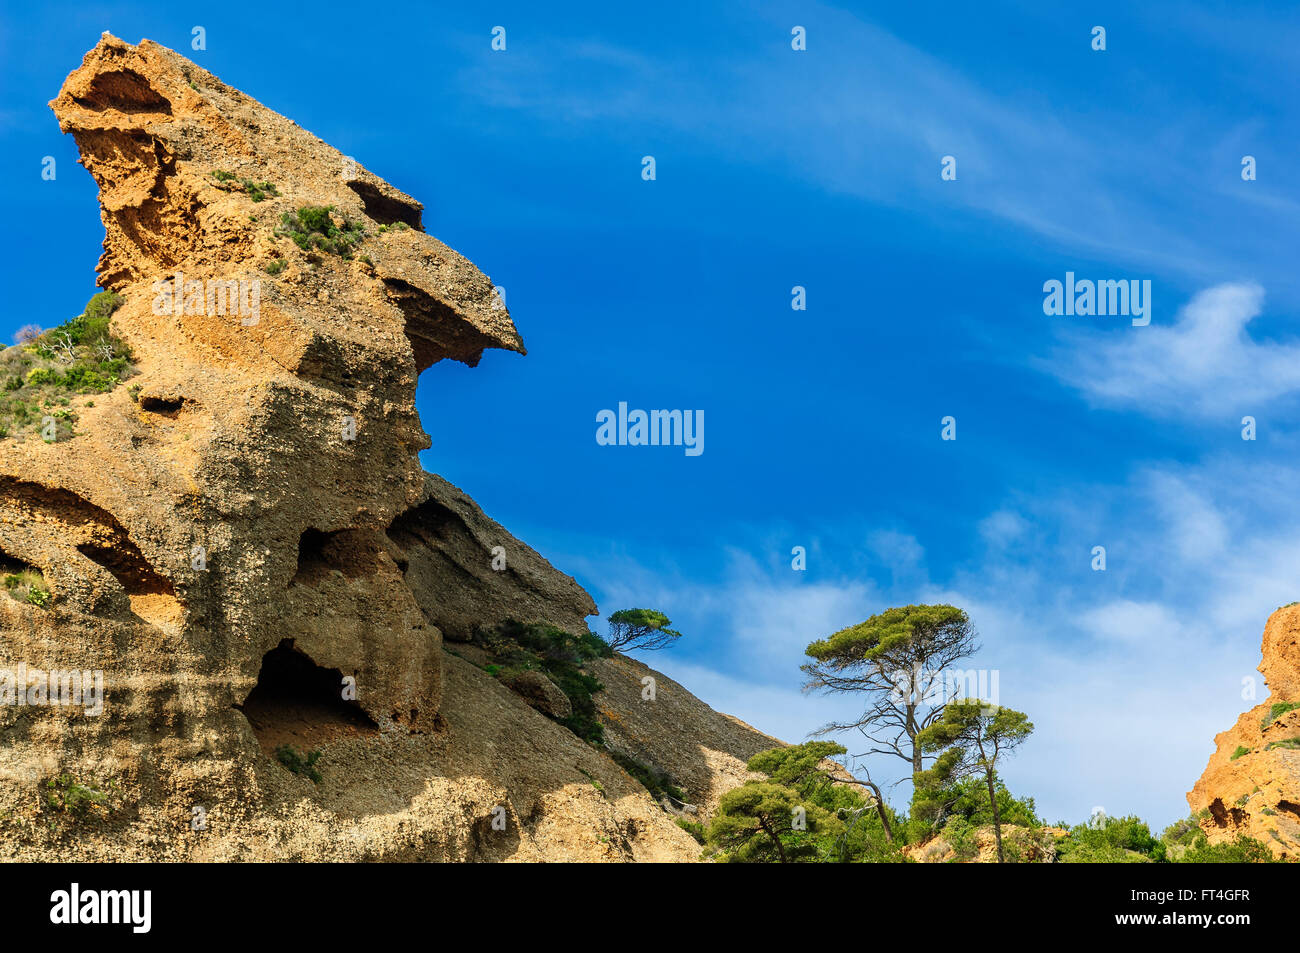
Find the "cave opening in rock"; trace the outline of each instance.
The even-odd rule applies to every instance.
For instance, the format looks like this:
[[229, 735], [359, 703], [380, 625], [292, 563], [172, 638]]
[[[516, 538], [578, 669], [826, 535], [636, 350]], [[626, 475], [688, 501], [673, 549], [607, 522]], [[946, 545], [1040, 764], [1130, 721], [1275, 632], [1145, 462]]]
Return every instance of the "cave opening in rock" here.
[[293, 582], [305, 581], [316, 577], [330, 568], [325, 553], [326, 546], [330, 540], [330, 535], [314, 528], [307, 528], [300, 537], [297, 571]]
[[362, 529], [346, 529], [330, 532], [309, 528], [300, 535], [297, 569], [290, 585], [314, 585], [336, 571], [350, 580], [373, 574], [381, 569], [383, 552], [376, 531]]
[[139, 405], [141, 409], [147, 412], [175, 419], [180, 413], [185, 403], [183, 398], [173, 398], [145, 395], [141, 395], [139, 399]]
[[257, 683], [239, 708], [248, 719], [263, 749], [271, 754], [283, 744], [302, 749], [346, 737], [377, 733], [378, 727], [357, 702], [344, 697], [345, 680], [342, 671], [318, 666], [308, 655], [295, 647], [293, 639], [286, 639], [264, 656]]
[[353, 180], [346, 183], [361, 199], [367, 216], [382, 225], [390, 225], [401, 222], [418, 231], [423, 231], [421, 220], [422, 215], [420, 207], [383, 194], [377, 187], [365, 182]]
[[4, 550], [0, 550], [0, 575], [15, 574], [19, 574], [25, 572], [40, 572], [38, 568], [8, 555]]

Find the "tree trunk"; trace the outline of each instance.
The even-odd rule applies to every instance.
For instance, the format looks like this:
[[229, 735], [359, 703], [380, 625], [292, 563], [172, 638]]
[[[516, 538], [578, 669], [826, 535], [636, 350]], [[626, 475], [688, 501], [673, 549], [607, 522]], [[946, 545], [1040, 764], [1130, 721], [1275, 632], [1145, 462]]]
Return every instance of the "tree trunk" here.
[[910, 704], [906, 707], [907, 721], [906, 729], [912, 744], [912, 760], [913, 774], [923, 771], [923, 753], [915, 739], [920, 730], [915, 721], [915, 705]]
[[879, 788], [874, 782], [869, 781], [867, 782], [874, 795], [877, 809], [885, 833], [888, 841], [892, 844], [894, 840], [891, 826], [888, 819], [883, 796]]
[[771, 830], [765, 818], [760, 817], [759, 821], [762, 828], [772, 839], [775, 843], [781, 863], [786, 863], [787, 860], [784, 848], [779, 836]]
[[994, 784], [994, 770], [990, 767], [986, 772], [986, 778], [991, 801], [997, 853], [999, 863], [1005, 863], [1000, 825], [1000, 814], [996, 799]]

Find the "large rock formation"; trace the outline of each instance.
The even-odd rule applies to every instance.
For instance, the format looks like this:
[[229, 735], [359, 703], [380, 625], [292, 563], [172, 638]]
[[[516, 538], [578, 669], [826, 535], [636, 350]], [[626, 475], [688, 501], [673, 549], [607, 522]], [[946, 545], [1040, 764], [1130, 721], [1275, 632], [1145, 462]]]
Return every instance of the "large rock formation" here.
[[[8, 704], [0, 708], [0, 859], [695, 859], [699, 847], [610, 757], [541, 714], [479, 667], [443, 652], [442, 641], [509, 618], [580, 629], [597, 607], [579, 586], [487, 517], [459, 489], [422, 471], [417, 453], [430, 445], [414, 409], [417, 375], [444, 358], [475, 365], [487, 347], [524, 352], [520, 338], [486, 275], [421, 229], [421, 205], [303, 130], [178, 55], [147, 40], [134, 47], [106, 34], [50, 104], [99, 186], [105, 238], [98, 283], [124, 296], [111, 328], [134, 352], [138, 376], [77, 406], [76, 434], [50, 443], [34, 435], [0, 437], [0, 561], [45, 573], [53, 599], [43, 607], [0, 597], [0, 669], [10, 673]], [[31, 672], [103, 673], [103, 713], [48, 704], [29, 690]], [[284, 744], [322, 757], [294, 774], [272, 757]], [[692, 784], [716, 797], [715, 784], [701, 775]], [[248, 308], [222, 302], [228, 290]]]
[[1266, 843], [1280, 858], [1300, 858], [1300, 603], [1278, 609], [1266, 623], [1262, 644], [1262, 659], [1259, 669], [1271, 692], [1264, 702], [1241, 715], [1234, 727], [1215, 736], [1216, 751], [1187, 799], [1192, 811], [1201, 816], [1201, 826], [1212, 842], [1223, 842], [1244, 834]]

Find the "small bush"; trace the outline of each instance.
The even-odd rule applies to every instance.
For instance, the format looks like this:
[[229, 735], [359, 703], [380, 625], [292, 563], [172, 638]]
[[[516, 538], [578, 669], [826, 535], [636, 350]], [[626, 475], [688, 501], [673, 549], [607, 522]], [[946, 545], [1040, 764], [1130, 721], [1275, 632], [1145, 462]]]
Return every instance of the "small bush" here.
[[110, 780], [105, 784], [97, 786], [93, 783], [83, 783], [70, 774], [64, 773], [45, 781], [43, 788], [45, 806], [51, 812], [76, 820], [91, 816], [106, 817], [112, 812], [117, 793], [116, 781]]
[[701, 845], [705, 845], [706, 835], [706, 828], [701, 822], [685, 818], [677, 817], [674, 823], [689, 834]]
[[1058, 856], [1063, 863], [1116, 863], [1162, 861], [1166, 859], [1166, 850], [1164, 842], [1154, 837], [1145, 822], [1134, 815], [1117, 818], [1108, 818], [1099, 828], [1083, 824], [1071, 828], [1068, 836], [1060, 842]]
[[680, 804], [686, 803], [686, 795], [672, 780], [666, 773], [621, 753], [613, 751], [609, 752], [614, 761], [647, 789], [657, 803], [666, 796]]
[[962, 862], [970, 860], [977, 856], [979, 852], [976, 835], [978, 828], [970, 823], [965, 817], [959, 815], [950, 818], [946, 823], [941, 832], [943, 837], [953, 849], [955, 861]]
[[1272, 705], [1269, 712], [1262, 720], [1260, 725], [1261, 731], [1267, 728], [1284, 714], [1294, 710], [1300, 709], [1300, 702], [1279, 702]]
[[301, 250], [308, 251], [314, 249], [336, 254], [345, 259], [350, 259], [354, 250], [366, 236], [363, 226], [344, 220], [340, 226], [333, 221], [334, 206], [306, 206], [298, 209], [294, 214], [282, 213], [281, 224], [274, 229], [276, 237], [289, 237]]
[[14, 337], [14, 341], [19, 344], [24, 344], [29, 343], [39, 337], [43, 332], [41, 325], [30, 323], [21, 327], [16, 333]]
[[307, 778], [319, 785], [324, 779], [315, 766], [323, 753], [317, 750], [305, 754], [290, 745], [282, 745], [275, 750], [275, 759], [293, 773]]
[[1275, 863], [1280, 862], [1263, 842], [1240, 834], [1235, 840], [1211, 845], [1203, 838], [1178, 858], [1178, 862], [1189, 863]]
[[216, 170], [212, 172], [213, 178], [227, 191], [243, 191], [255, 203], [263, 201], [268, 198], [278, 197], [280, 194], [276, 185], [268, 181], [258, 182], [249, 178], [240, 178], [233, 173], [223, 170]]
[[1245, 746], [1239, 745], [1230, 756], [1230, 760], [1235, 760], [1240, 757], [1244, 756], [1251, 753], [1251, 749]]
[[52, 597], [49, 586], [43, 574], [36, 570], [27, 569], [5, 575], [3, 579], [3, 587], [13, 599], [42, 608], [47, 607]]
[[256, 183], [251, 180], [243, 180], [242, 184], [246, 192], [254, 203], [258, 203], [268, 198], [278, 197], [280, 193], [275, 185], [268, 181]]

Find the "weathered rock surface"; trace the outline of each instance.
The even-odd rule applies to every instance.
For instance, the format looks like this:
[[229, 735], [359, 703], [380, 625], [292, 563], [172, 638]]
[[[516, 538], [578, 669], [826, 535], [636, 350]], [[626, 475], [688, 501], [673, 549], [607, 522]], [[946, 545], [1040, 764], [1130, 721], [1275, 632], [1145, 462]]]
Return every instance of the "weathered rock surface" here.
[[573, 714], [572, 704], [564, 692], [542, 673], [530, 670], [516, 674], [508, 682], [509, 687], [518, 694], [532, 707], [546, 715], [556, 719], [568, 718]]
[[[1234, 727], [1215, 736], [1216, 750], [1187, 799], [1193, 813], [1207, 812], [1200, 824], [1212, 843], [1227, 841], [1244, 834], [1266, 843], [1279, 858], [1300, 858], [1300, 604], [1277, 609], [1266, 624], [1262, 642], [1262, 660], [1259, 668], [1271, 692], [1266, 701], [1240, 716]], [[1293, 703], [1296, 708], [1280, 710]]]
[[[524, 349], [487, 276], [421, 229], [422, 206], [302, 129], [157, 43], [129, 45], [105, 33], [51, 105], [99, 186], [106, 235], [98, 282], [125, 296], [112, 330], [132, 347], [139, 376], [82, 408], [75, 436], [49, 444], [33, 436], [0, 441], [0, 558], [43, 571], [54, 596], [46, 608], [0, 597], [0, 668], [103, 673], [103, 714], [41, 703], [0, 705], [0, 859], [557, 860], [692, 860], [699, 848], [609, 756], [589, 747], [477, 667], [442, 650], [443, 630], [457, 638], [509, 618], [578, 628], [597, 607], [578, 585], [487, 517], [457, 488], [422, 471], [417, 454], [429, 444], [414, 408], [417, 374], [444, 358], [476, 365], [485, 348]], [[710, 735], [694, 753], [668, 746], [652, 759], [710, 798], [735, 775], [733, 761], [773, 742], [742, 726], [729, 734], [709, 709]], [[660, 676], [665, 707], [653, 716], [623, 690], [622, 671], [641, 671], [621, 658], [609, 663], [605, 716], [643, 750], [692, 728], [676, 718], [695, 713], [684, 690]], [[260, 314], [234, 314], [200, 293], [194, 307], [158, 308], [158, 283], [181, 273], [188, 282], [258, 281]], [[332, 221], [366, 230], [350, 258], [276, 234], [280, 216], [307, 207], [333, 206]], [[47, 783], [60, 778], [113, 794], [108, 804], [79, 819], [52, 810]], [[285, 744], [320, 753], [317, 784], [271, 757]], [[264, 202], [229, 182], [269, 183]]]
[[397, 519], [387, 532], [391, 540], [402, 550], [407, 576], [427, 617], [451, 640], [468, 641], [477, 627], [491, 626], [509, 619], [523, 622], [546, 621], [569, 631], [584, 631], [587, 617], [597, 612], [593, 599], [570, 577], [557, 572], [545, 559], [484, 514], [472, 499], [441, 477], [426, 473], [424, 493], [419, 504]]
[[[765, 777], [745, 767], [756, 753], [785, 744], [731, 716], [716, 712], [678, 683], [638, 661], [622, 655], [590, 662], [587, 668], [606, 687], [595, 699], [608, 747], [667, 773], [684, 791], [703, 817], [711, 816], [723, 794], [744, 782]], [[653, 679], [653, 699], [648, 696], [646, 679]]]

